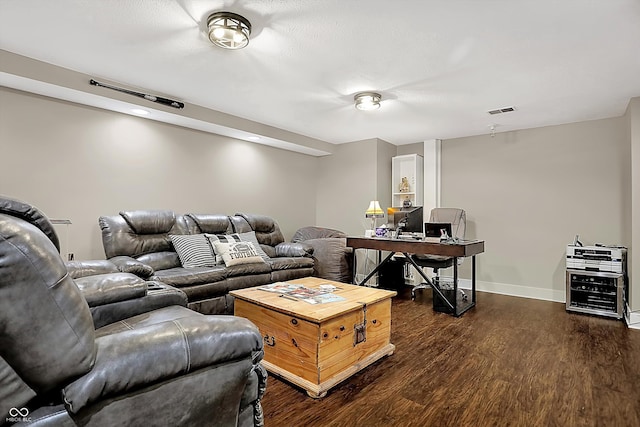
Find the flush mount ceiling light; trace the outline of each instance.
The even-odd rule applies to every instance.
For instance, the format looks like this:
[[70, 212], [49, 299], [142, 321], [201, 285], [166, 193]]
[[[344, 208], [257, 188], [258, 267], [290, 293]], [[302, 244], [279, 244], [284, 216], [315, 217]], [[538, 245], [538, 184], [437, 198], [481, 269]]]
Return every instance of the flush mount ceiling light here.
[[240, 15], [229, 12], [216, 12], [208, 17], [207, 24], [210, 41], [217, 46], [227, 49], [241, 49], [248, 45], [251, 31], [251, 24], [247, 19]]
[[361, 92], [354, 96], [355, 103], [355, 107], [360, 110], [377, 110], [380, 106], [381, 96], [379, 93], [371, 92]]

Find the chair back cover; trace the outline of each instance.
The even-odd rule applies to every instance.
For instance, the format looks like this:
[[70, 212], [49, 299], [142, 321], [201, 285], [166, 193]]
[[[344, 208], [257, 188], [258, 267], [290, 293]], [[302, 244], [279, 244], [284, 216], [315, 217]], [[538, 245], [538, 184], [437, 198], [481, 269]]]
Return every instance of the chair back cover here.
[[431, 210], [429, 222], [444, 223], [452, 223], [452, 236], [464, 240], [466, 228], [466, 214], [464, 210], [459, 208], [435, 208]]

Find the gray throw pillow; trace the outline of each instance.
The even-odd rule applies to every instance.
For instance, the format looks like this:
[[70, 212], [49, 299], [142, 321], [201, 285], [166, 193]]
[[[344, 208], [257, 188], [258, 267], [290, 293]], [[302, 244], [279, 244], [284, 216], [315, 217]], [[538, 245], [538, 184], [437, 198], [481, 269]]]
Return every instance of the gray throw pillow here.
[[259, 256], [263, 258], [267, 262], [270, 258], [261, 247], [258, 241], [254, 230], [250, 232], [242, 233], [238, 234], [241, 240], [247, 242], [251, 242], [255, 248], [255, 249]]

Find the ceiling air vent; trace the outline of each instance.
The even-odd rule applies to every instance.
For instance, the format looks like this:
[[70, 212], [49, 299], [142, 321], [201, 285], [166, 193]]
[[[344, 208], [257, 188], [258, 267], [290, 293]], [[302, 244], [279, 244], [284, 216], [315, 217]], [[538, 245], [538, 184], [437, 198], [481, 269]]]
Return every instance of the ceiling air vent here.
[[505, 113], [515, 111], [515, 107], [509, 106], [511, 107], [505, 107], [488, 111], [488, 114], [493, 115]]

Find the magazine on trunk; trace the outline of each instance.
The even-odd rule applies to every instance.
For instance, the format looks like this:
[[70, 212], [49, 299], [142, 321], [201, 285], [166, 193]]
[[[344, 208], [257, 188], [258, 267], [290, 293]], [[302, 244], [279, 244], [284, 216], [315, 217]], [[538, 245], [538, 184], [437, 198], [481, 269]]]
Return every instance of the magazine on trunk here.
[[304, 301], [311, 304], [321, 304], [331, 302], [345, 301], [345, 298], [331, 293], [332, 292], [325, 289], [319, 289], [309, 288], [302, 285], [279, 282], [259, 287], [260, 290], [278, 293], [289, 298]]

